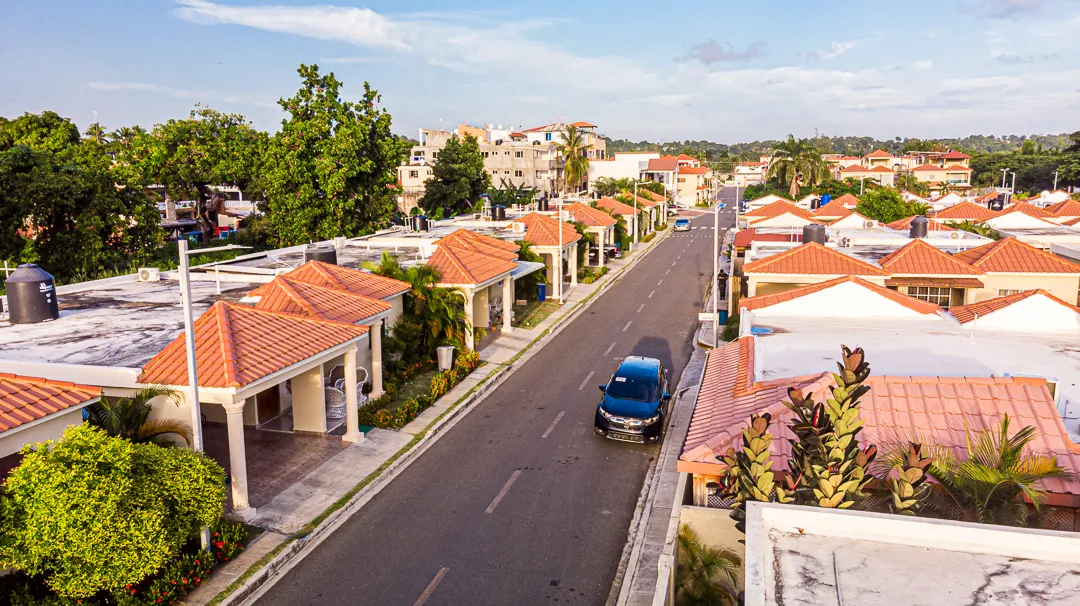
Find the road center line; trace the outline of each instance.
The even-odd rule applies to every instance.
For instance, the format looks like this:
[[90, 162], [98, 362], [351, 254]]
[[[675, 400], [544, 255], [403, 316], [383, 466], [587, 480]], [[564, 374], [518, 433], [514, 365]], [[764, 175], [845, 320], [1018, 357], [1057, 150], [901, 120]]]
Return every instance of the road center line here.
[[664, 279], [662, 279], [658, 281], [657, 286], [660, 286], [662, 284], [663, 280]]
[[655, 293], [655, 289], [654, 291], [651, 291], [647, 298], [652, 298]]
[[676, 262], [673, 262], [672, 265], [672, 267], [675, 267], [676, 266]]
[[638, 309], [636, 313], [640, 313], [644, 307], [644, 304], [641, 304]]
[[669, 269], [665, 271], [665, 275], [668, 275], [670, 273], [670, 269]]
[[512, 485], [521, 474], [521, 470], [519, 469], [514, 471], [510, 478], [486, 510], [484, 513], [491, 514], [508, 492]]
[[449, 567], [442, 567], [435, 576], [414, 604], [414, 606], [422, 606], [431, 596], [437, 586], [449, 570]]
[[617, 343], [613, 342], [607, 349], [604, 354], [604, 356], [605, 356], [609, 355]]
[[[565, 415], [565, 411], [561, 411], [552, 422], [542, 436], [542, 439], [546, 439], [553, 430], [555, 426], [559, 421]], [[592, 373], [590, 373], [591, 378]]]
[[628, 330], [632, 323], [632, 319], [631, 321], [628, 321], [622, 330], [624, 332]]
[[[596, 371], [590, 371], [581, 384], [578, 389], [578, 391], [582, 391], [589, 381], [594, 375]], [[546, 437], [546, 433], [545, 435], [544, 437]], [[561, 418], [561, 413], [560, 416]]]

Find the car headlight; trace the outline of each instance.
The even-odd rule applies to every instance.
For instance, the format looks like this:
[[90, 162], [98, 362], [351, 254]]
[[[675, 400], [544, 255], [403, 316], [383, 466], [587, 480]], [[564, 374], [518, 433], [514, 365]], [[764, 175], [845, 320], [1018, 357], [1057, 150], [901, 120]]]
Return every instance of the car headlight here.
[[660, 420], [660, 414], [658, 413], [652, 417], [645, 419], [644, 422], [645, 425], [650, 425]]
[[601, 407], [600, 406], [599, 411], [602, 416], [610, 421], [614, 419], [614, 415], [612, 415], [605, 410]]

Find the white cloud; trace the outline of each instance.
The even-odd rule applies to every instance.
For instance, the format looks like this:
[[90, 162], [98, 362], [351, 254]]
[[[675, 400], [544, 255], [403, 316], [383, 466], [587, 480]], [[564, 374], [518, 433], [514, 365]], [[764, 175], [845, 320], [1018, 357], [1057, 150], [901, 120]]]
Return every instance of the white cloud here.
[[828, 50], [816, 51], [809, 54], [809, 58], [819, 60], [831, 60], [851, 50], [857, 46], [857, 42], [832, 42]]
[[933, 68], [934, 64], [932, 60], [921, 60], [911, 63], [911, 69], [916, 70], [928, 70]]

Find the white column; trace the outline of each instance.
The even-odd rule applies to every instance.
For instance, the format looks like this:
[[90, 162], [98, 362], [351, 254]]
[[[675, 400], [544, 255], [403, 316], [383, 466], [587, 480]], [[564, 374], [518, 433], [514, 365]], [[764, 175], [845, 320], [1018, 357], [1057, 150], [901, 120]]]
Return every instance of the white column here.
[[502, 314], [503, 318], [502, 325], [503, 332], [510, 332], [513, 330], [512, 323], [512, 308], [514, 296], [514, 282], [512, 277], [508, 276], [503, 280], [503, 305]]
[[475, 335], [473, 331], [473, 294], [471, 289], [465, 290], [465, 313], [467, 320], [467, 324], [465, 338], [465, 348], [471, 350], [475, 350]]
[[231, 494], [233, 509], [233, 517], [241, 521], [249, 521], [255, 517], [257, 511], [249, 505], [243, 416], [244, 400], [237, 400], [229, 404], [222, 405], [226, 413], [230, 463], [231, 487]]
[[383, 370], [381, 341], [382, 329], [385, 319], [380, 319], [377, 323], [369, 328], [369, 337], [371, 344], [371, 359], [372, 371], [371, 375], [372, 387], [372, 392], [368, 395], [372, 398], [380, 397], [383, 393]]
[[597, 262], [597, 267], [603, 267], [604, 263], [605, 249], [607, 242], [606, 229], [602, 227], [597, 235], [597, 240], [599, 244], [599, 248]]
[[353, 348], [345, 353], [344, 361], [346, 411], [346, 432], [342, 437], [342, 441], [348, 443], [356, 443], [365, 437], [358, 429], [357, 371], [357, 349]]
[[571, 279], [570, 282], [572, 287], [577, 287], [577, 243], [574, 243], [571, 247], [569, 256], [570, 256], [569, 262]]

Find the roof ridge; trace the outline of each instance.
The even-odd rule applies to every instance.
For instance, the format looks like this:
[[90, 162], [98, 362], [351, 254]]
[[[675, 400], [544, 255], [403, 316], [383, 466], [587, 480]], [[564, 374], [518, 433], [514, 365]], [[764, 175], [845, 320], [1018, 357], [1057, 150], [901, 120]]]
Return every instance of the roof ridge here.
[[313, 268], [320, 273], [330, 281], [337, 285], [340, 288], [344, 289], [345, 285], [339, 280], [327, 266], [328, 265], [320, 261], [313, 261], [308, 262], [313, 264]]
[[278, 282], [278, 287], [282, 289], [289, 298], [295, 302], [301, 307], [316, 315], [319, 314], [318, 310], [296, 289], [292, 283], [282, 276], [276, 276], [274, 282], [281, 278], [281, 282]]
[[468, 269], [465, 263], [458, 256], [462, 249], [456, 247], [451, 244], [449, 245], [443, 245], [444, 252], [451, 263], [460, 271], [471, 280], [476, 281], [475, 276]]
[[232, 328], [230, 318], [231, 307], [227, 303], [220, 301], [215, 304], [219, 343], [221, 350], [223, 368], [227, 381], [226, 386], [240, 387], [239, 374], [236, 368], [236, 353], [232, 337]]

